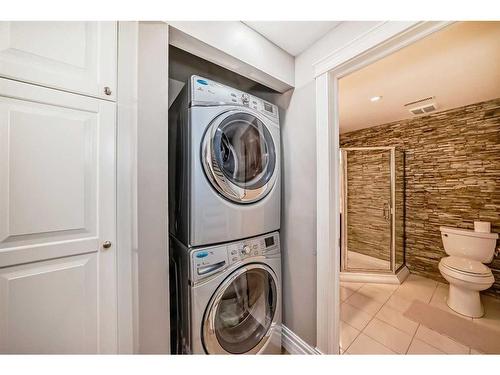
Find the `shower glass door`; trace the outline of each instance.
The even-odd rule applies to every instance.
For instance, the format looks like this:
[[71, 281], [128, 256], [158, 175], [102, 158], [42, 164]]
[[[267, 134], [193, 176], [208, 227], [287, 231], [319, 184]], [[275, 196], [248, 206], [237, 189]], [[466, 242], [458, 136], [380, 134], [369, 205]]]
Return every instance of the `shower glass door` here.
[[394, 147], [365, 147], [363, 148], [342, 148], [342, 167], [343, 171], [342, 198], [342, 271], [368, 272], [393, 272], [394, 244], [393, 226], [394, 178]]

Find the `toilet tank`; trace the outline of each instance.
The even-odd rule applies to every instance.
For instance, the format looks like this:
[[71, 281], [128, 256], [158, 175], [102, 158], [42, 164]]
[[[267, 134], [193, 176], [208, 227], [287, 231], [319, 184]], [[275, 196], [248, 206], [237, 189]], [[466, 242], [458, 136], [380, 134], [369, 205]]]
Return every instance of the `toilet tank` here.
[[498, 237], [498, 233], [484, 233], [471, 230], [447, 227], [440, 227], [442, 240], [445, 252], [451, 256], [457, 256], [479, 261], [483, 263], [490, 263], [493, 259], [496, 246], [496, 242]]

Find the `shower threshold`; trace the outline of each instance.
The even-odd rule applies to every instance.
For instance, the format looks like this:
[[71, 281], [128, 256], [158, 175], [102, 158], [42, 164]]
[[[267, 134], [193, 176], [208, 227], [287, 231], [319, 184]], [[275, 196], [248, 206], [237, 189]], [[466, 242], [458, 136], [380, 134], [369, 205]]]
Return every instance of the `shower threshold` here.
[[397, 284], [403, 283], [410, 273], [407, 267], [405, 266], [400, 267], [396, 273], [393, 273], [390, 271], [387, 273], [364, 271], [355, 272], [351, 271], [346, 271], [340, 272], [340, 282], [353, 282], [374, 283]]

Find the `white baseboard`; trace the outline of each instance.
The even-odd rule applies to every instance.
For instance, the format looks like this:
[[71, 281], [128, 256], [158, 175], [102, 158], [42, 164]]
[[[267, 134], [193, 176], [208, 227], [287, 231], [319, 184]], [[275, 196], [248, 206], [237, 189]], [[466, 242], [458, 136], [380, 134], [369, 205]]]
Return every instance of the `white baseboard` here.
[[316, 355], [323, 354], [319, 350], [313, 347], [306, 342], [297, 335], [287, 327], [282, 324], [282, 345], [288, 353], [292, 354], [309, 355]]

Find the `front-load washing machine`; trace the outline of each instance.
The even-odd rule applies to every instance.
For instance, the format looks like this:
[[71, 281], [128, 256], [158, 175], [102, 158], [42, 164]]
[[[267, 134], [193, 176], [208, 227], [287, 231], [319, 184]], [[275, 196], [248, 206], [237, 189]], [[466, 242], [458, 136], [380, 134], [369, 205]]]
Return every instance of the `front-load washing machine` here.
[[280, 226], [280, 135], [278, 107], [251, 95], [199, 76], [192, 76], [172, 105], [169, 111], [169, 189], [170, 233], [188, 247], [220, 243], [246, 238], [278, 230]]
[[279, 354], [281, 350], [281, 263], [279, 234], [275, 232], [269, 234], [227, 244], [194, 248], [188, 248], [171, 236], [171, 266], [170, 270], [171, 286], [171, 343], [172, 353], [179, 354]]

